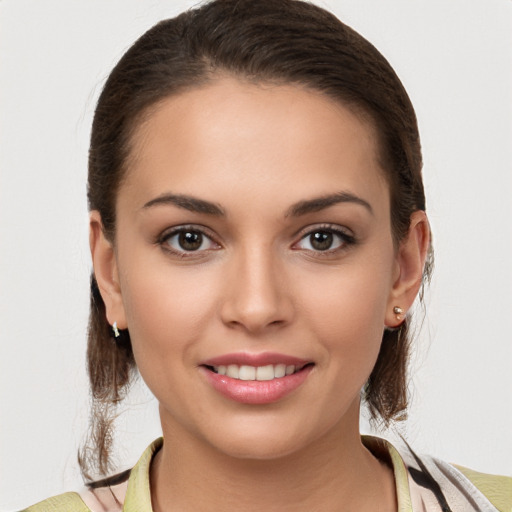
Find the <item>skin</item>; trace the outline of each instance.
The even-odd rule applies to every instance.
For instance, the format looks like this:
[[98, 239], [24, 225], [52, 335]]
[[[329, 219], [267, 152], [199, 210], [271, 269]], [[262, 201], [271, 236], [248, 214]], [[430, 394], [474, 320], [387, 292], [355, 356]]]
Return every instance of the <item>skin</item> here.
[[[135, 133], [129, 168], [118, 195], [115, 245], [104, 238], [98, 212], [91, 213], [91, 247], [96, 277], [107, 308], [108, 321], [129, 330], [139, 371], [158, 400], [165, 443], [151, 467], [151, 485], [154, 511], [177, 510], [338, 510], [341, 502], [347, 510], [397, 510], [392, 472], [360, 443], [359, 426], [360, 391], [375, 364], [385, 326], [395, 327], [403, 320], [392, 312], [395, 305], [408, 310], [418, 292], [428, 243], [428, 225], [424, 212], [414, 212], [408, 237], [396, 247], [391, 236], [388, 184], [378, 164], [374, 129], [345, 107], [317, 93], [292, 86], [254, 85], [223, 77], [204, 87], [161, 101]], [[260, 353], [269, 351], [295, 356], [315, 363], [304, 384], [278, 402], [264, 405], [240, 404], [214, 391], [198, 367], [205, 359], [236, 352]], [[170, 202], [150, 202], [167, 194], [191, 196], [217, 205], [224, 215], [196, 212]], [[337, 193], [350, 194], [350, 199], [308, 213], [292, 214], [295, 204]], [[198, 251], [184, 251], [170, 231], [181, 226], [206, 232]], [[332, 248], [324, 252], [312, 245], [310, 233], [332, 233]]]

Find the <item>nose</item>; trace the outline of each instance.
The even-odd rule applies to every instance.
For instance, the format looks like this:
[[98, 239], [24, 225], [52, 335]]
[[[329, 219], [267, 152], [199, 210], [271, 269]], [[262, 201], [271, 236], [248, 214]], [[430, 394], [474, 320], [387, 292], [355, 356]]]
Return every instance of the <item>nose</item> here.
[[224, 285], [225, 293], [221, 311], [222, 321], [231, 328], [238, 328], [252, 334], [259, 334], [286, 325], [293, 319], [293, 303], [283, 263], [279, 261], [279, 257], [267, 249], [260, 247], [256, 249], [248, 249], [242, 252], [235, 258], [229, 262], [230, 271], [227, 276]]

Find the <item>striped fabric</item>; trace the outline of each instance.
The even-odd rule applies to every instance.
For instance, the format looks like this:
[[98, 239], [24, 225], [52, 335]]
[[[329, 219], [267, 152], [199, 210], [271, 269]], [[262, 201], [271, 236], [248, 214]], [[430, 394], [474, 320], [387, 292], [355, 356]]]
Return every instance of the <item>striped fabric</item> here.
[[[378, 457], [386, 456], [393, 468], [398, 502], [398, 512], [512, 512], [512, 478], [483, 474], [461, 467], [454, 466], [429, 456], [418, 457], [408, 446], [397, 448], [387, 441], [373, 436], [362, 436], [362, 443]], [[164, 443], [161, 437], [151, 444], [145, 451], [131, 472], [128, 481], [117, 485], [78, 493], [66, 493], [49, 499], [27, 508], [22, 512], [152, 512], [149, 476], [149, 470], [152, 458]]]

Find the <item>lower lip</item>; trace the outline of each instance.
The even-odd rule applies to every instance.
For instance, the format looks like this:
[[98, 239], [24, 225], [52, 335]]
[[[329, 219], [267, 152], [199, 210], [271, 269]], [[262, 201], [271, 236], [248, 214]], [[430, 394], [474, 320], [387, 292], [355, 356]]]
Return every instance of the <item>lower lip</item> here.
[[308, 365], [299, 371], [291, 375], [267, 381], [245, 381], [231, 378], [225, 375], [220, 375], [212, 371], [205, 367], [199, 367], [203, 374], [215, 390], [226, 397], [234, 401], [245, 404], [260, 405], [273, 403], [278, 401], [291, 393], [303, 384], [314, 366]]

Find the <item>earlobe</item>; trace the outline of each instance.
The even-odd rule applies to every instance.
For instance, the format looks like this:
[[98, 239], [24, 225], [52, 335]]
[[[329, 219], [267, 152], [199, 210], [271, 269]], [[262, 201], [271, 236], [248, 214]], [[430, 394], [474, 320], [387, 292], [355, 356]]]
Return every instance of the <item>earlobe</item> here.
[[400, 243], [396, 256], [397, 276], [393, 284], [388, 302], [385, 323], [387, 327], [396, 328], [403, 322], [419, 291], [422, 281], [424, 269], [430, 242], [430, 230], [428, 220], [424, 211], [419, 210], [412, 213], [408, 234]]
[[112, 325], [116, 322], [116, 326], [120, 329], [126, 329], [126, 320], [122, 297], [114, 248], [112, 244], [106, 237], [103, 231], [101, 217], [99, 211], [93, 211], [90, 213], [89, 234], [89, 239], [95, 277], [104, 303], [108, 322]]

